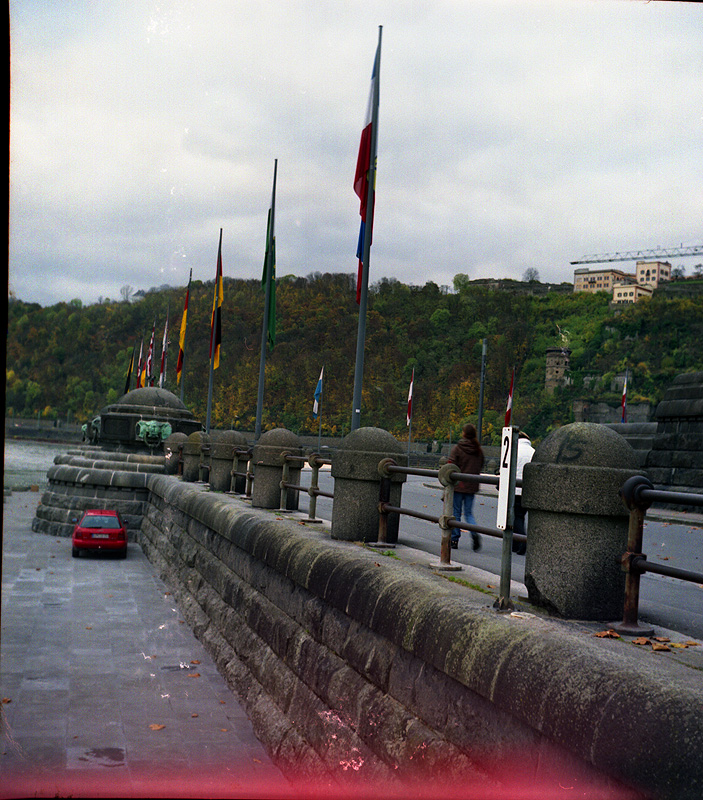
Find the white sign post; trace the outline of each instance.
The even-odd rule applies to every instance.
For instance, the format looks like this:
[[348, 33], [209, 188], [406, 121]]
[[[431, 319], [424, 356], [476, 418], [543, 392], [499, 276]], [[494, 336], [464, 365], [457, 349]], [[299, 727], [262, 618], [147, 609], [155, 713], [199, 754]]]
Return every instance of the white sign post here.
[[500, 584], [500, 595], [494, 606], [502, 610], [513, 608], [510, 596], [512, 545], [512, 528], [513, 524], [517, 453], [517, 444], [519, 429], [515, 427], [503, 427], [501, 437], [499, 475], [499, 490], [496, 528], [505, 531], [502, 542], [501, 577]]

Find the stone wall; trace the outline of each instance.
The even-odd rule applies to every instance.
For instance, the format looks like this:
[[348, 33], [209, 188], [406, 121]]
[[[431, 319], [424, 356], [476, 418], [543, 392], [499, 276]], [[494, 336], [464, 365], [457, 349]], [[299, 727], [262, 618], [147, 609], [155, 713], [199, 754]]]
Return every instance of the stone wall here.
[[[96, 508], [118, 510], [127, 528], [128, 540], [136, 540], [142, 521], [142, 515], [148, 496], [148, 473], [124, 470], [113, 463], [112, 468], [107, 469], [56, 463], [47, 472], [48, 487], [43, 494], [32, 523], [32, 531], [57, 536], [68, 537], [72, 535], [75, 520], [85, 510]], [[62, 457], [55, 459], [61, 461]]]
[[[278, 512], [253, 509], [238, 498], [209, 492], [171, 476], [152, 475], [140, 544], [172, 590], [187, 621], [206, 646], [230, 685], [242, 698], [259, 737], [285, 772], [317, 780], [389, 782], [437, 781], [437, 786], [475, 786], [479, 797], [511, 785], [545, 786], [545, 797], [568, 785], [591, 797], [595, 786], [616, 796], [699, 797], [703, 789], [700, 743], [703, 732], [703, 691], [698, 673], [679, 664], [654, 661], [640, 649], [568, 630], [559, 623], [531, 615], [497, 614], [479, 593], [351, 542], [332, 541], [324, 526], [306, 526]], [[623, 786], [639, 787], [636, 794], [625, 792]]]

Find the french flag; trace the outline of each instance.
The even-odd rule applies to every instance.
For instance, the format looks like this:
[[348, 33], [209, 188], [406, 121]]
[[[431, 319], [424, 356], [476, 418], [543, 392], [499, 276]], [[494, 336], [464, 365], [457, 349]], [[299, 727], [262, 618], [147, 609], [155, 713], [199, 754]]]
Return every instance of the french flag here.
[[369, 192], [369, 173], [373, 166], [372, 161], [376, 159], [372, 152], [373, 134], [374, 105], [378, 97], [378, 81], [380, 54], [380, 41], [375, 56], [364, 127], [362, 131], [354, 181], [354, 190], [360, 200], [360, 212], [361, 220], [359, 237], [357, 249], [357, 258], [359, 259], [356, 301], [360, 304], [362, 280], [364, 250], [367, 232], [371, 238], [373, 223], [373, 202], [372, 206], [371, 219], [367, 219]]

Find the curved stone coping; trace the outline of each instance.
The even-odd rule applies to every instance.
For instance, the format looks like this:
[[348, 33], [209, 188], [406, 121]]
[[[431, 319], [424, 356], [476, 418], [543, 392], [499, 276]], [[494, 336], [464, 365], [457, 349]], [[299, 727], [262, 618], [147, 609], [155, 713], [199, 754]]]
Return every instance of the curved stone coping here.
[[130, 453], [111, 451], [98, 448], [68, 450], [64, 456], [55, 456], [54, 463], [59, 463], [57, 459], [67, 456], [74, 456], [103, 461], [136, 463], [149, 464], [163, 464], [164, 455], [149, 455], [137, 453]]
[[463, 590], [432, 574], [349, 543], [320, 539], [319, 533], [307, 532], [291, 520], [276, 518], [274, 513], [251, 508], [235, 498], [204, 492], [171, 476], [148, 475], [150, 491], [350, 617], [429, 664], [604, 772], [663, 797], [698, 797], [703, 790], [703, 760], [699, 749], [703, 730], [703, 682], [698, 671], [621, 641], [595, 639], [589, 630], [537, 617], [523, 618], [497, 614], [481, 600], [472, 601]]
[[80, 485], [92, 485], [131, 489], [148, 489], [148, 477], [154, 473], [146, 472], [131, 472], [114, 468], [106, 469], [90, 468], [66, 465], [55, 464], [47, 471], [47, 478], [49, 482], [55, 482]]
[[160, 458], [157, 462], [140, 462], [105, 460], [93, 460], [89, 458], [77, 456], [64, 455], [55, 457], [54, 464], [59, 465], [67, 465], [79, 467], [84, 467], [92, 469], [115, 470], [134, 472], [165, 473], [164, 459]]

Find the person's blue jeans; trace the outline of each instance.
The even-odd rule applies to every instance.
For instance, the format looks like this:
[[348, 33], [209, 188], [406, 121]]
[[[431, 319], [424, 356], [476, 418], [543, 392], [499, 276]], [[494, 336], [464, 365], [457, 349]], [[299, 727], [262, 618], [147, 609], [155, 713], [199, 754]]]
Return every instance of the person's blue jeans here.
[[[475, 494], [455, 491], [453, 499], [453, 515], [458, 521], [462, 521], [462, 515], [464, 521], [470, 524], [477, 524], [472, 511]], [[458, 542], [461, 534], [461, 529], [452, 528], [452, 541]]]

